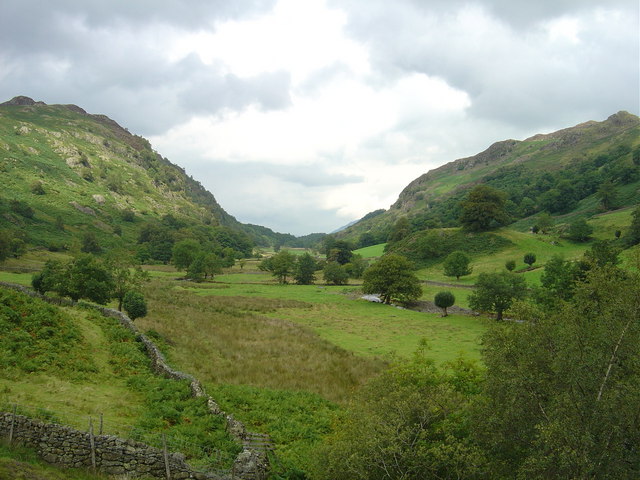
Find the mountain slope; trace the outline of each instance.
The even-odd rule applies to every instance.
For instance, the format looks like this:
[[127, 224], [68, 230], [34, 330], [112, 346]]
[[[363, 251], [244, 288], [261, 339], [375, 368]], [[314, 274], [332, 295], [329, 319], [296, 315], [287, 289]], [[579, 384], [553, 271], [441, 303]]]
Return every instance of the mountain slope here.
[[135, 243], [142, 223], [164, 220], [175, 225], [204, 225], [242, 233], [258, 243], [267, 244], [274, 242], [278, 235], [264, 227], [258, 236], [252, 227], [243, 225], [221, 207], [212, 194], [183, 170], [153, 150], [147, 140], [130, 132], [106, 116], [89, 114], [76, 105], [49, 105], [24, 97], [17, 97], [0, 105], [0, 178], [4, 187], [0, 196], [0, 227], [25, 235], [29, 243], [42, 246], [67, 245], [84, 232], [93, 232], [106, 247]]
[[[338, 235], [356, 240], [364, 233], [377, 242], [385, 241], [391, 226], [400, 216], [407, 216], [415, 230], [437, 226], [458, 226], [459, 204], [470, 188], [479, 183], [485, 183], [507, 192], [509, 212], [513, 221], [542, 211], [549, 211], [553, 214], [564, 214], [577, 208], [579, 202], [595, 194], [603, 182], [610, 181], [619, 192], [619, 206], [640, 203], [638, 192], [640, 153], [640, 118], [626, 112], [618, 112], [602, 122], [591, 121], [552, 133], [536, 135], [523, 141], [507, 140], [495, 143], [486, 150], [474, 156], [453, 161], [426, 173], [414, 180], [401, 192], [397, 201], [384, 213], [364, 218]], [[571, 201], [566, 204], [550, 197], [557, 193], [562, 197]]]

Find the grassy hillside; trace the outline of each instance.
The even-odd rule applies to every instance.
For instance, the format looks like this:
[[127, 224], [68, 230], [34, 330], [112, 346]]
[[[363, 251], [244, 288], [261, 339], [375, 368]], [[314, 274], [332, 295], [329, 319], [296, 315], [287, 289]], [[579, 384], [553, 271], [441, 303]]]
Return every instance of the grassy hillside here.
[[363, 235], [376, 243], [385, 242], [392, 226], [400, 217], [407, 217], [413, 232], [430, 228], [458, 226], [459, 204], [471, 187], [479, 183], [484, 183], [505, 192], [507, 199], [507, 211], [513, 222], [544, 211], [557, 215], [573, 214], [590, 217], [601, 212], [601, 198], [598, 192], [604, 185], [615, 192], [615, 204], [617, 208], [640, 203], [640, 119], [626, 112], [620, 112], [601, 122], [589, 122], [546, 135], [537, 135], [523, 141], [508, 140], [494, 144], [485, 151], [472, 157], [460, 159], [428, 172], [411, 182], [401, 193], [398, 199], [387, 211], [366, 216], [360, 221], [336, 235], [351, 240], [357, 245]]
[[221, 468], [229, 467], [240, 447], [227, 436], [223, 420], [208, 414], [204, 399], [193, 399], [187, 383], [168, 380], [156, 376], [150, 370], [149, 362], [140, 343], [114, 320], [103, 317], [94, 312], [80, 309], [55, 307], [12, 290], [0, 287], [0, 410], [9, 411], [16, 407], [19, 414], [65, 424], [84, 430], [92, 417], [96, 429], [101, 416], [105, 433], [138, 440], [157, 446], [162, 446], [161, 434], [166, 434], [172, 449], [185, 453], [191, 463], [198, 465], [218, 464]]
[[298, 240], [290, 235], [277, 234], [265, 227], [240, 224], [219, 205], [212, 194], [199, 183], [154, 150], [146, 139], [132, 134], [112, 120], [102, 115], [91, 115], [75, 105], [47, 105], [24, 98], [0, 104], [0, 177], [4, 187], [0, 197], [0, 229], [9, 230], [13, 236], [28, 244], [56, 250], [77, 250], [84, 235], [94, 235], [103, 249], [129, 247], [136, 242], [145, 223], [162, 223], [177, 230], [187, 228], [214, 228], [240, 232], [252, 243], [264, 245], [294, 243]]

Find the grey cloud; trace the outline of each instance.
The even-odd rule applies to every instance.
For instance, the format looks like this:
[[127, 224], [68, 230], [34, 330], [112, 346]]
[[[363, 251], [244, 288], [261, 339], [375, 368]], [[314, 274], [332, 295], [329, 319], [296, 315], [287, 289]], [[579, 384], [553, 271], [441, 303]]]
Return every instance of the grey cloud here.
[[[327, 210], [320, 207], [320, 196], [326, 187], [337, 184], [350, 183], [351, 179], [324, 173], [316, 167], [304, 172], [302, 167], [282, 168], [277, 166], [249, 163], [212, 162], [186, 165], [186, 172], [201, 180], [206, 188], [215, 193], [216, 198], [221, 205], [241, 222], [263, 225], [280, 232], [302, 235], [317, 232], [330, 232], [347, 223], [350, 219], [338, 219], [334, 210]], [[335, 176], [333, 183], [328, 180]]]
[[[390, 81], [411, 72], [418, 72], [444, 79], [448, 84], [469, 93], [472, 103], [469, 114], [476, 118], [491, 118], [504, 124], [515, 123], [525, 129], [533, 129], [549, 124], [549, 118], [554, 116], [555, 125], [570, 124], [588, 118], [607, 116], [620, 109], [638, 112], [639, 96], [637, 85], [639, 76], [637, 24], [638, 4], [634, 0], [513, 2], [506, 0], [489, 0], [473, 3], [454, 0], [427, 2], [408, 0], [395, 2], [390, 9], [385, 1], [349, 1], [349, 30], [354, 37], [370, 45], [371, 58], [378, 77]], [[542, 33], [540, 22], [560, 18], [566, 14], [579, 15], [588, 29], [580, 32], [581, 44], [541, 45]], [[485, 22], [460, 24], [458, 15], [467, 8], [479, 8], [486, 15]], [[620, 25], [611, 24], [603, 25], [592, 20], [598, 13], [617, 8], [622, 12]], [[525, 17], [529, 20], [523, 24], [518, 17]], [[337, 8], [342, 2], [333, 2]]]
[[212, 113], [224, 108], [239, 109], [251, 104], [257, 104], [264, 110], [284, 109], [291, 104], [289, 92], [290, 86], [290, 75], [286, 72], [277, 72], [261, 74], [252, 78], [244, 79], [231, 74], [225, 74], [207, 70], [198, 75], [193, 71], [187, 74], [192, 78], [184, 91], [179, 95], [181, 105], [191, 112], [204, 113]]

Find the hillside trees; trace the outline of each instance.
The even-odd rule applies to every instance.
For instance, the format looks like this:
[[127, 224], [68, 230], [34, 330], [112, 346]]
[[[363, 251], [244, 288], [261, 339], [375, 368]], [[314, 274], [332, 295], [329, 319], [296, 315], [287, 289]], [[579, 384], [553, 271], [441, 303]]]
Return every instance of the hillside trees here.
[[388, 479], [403, 480], [481, 478], [486, 461], [481, 450], [474, 445], [468, 437], [469, 405], [478, 394], [481, 378], [479, 367], [461, 360], [445, 371], [438, 370], [432, 361], [426, 358], [423, 351], [419, 351], [410, 361], [398, 361], [388, 370], [360, 390], [340, 425], [318, 452], [314, 478], [322, 480], [369, 480]]
[[463, 276], [471, 274], [472, 269], [469, 265], [470, 259], [466, 254], [460, 251], [455, 251], [448, 255], [443, 264], [444, 270], [444, 274], [447, 276], [455, 276], [458, 281], [462, 275]]
[[4, 261], [10, 256], [11, 250], [11, 238], [8, 232], [4, 230], [0, 230], [0, 262]]
[[460, 222], [464, 228], [470, 231], [477, 232], [485, 231], [505, 224], [508, 219], [505, 208], [506, 196], [503, 192], [486, 185], [479, 185], [470, 191], [465, 200], [461, 203], [462, 213], [460, 217]]
[[363, 292], [369, 294], [379, 294], [384, 304], [389, 304], [392, 300], [396, 300], [402, 303], [410, 303], [418, 299], [422, 293], [422, 289], [419, 280], [412, 272], [412, 265], [405, 257], [395, 254], [386, 254], [364, 272], [363, 281]]
[[68, 296], [74, 301], [84, 298], [100, 304], [105, 304], [112, 298], [114, 283], [112, 274], [104, 264], [91, 255], [82, 255], [65, 263], [50, 260], [45, 265], [44, 269], [39, 273], [34, 275], [32, 279], [32, 285], [38, 292], [43, 294], [48, 291], [53, 291], [62, 296]]
[[629, 228], [623, 238], [625, 244], [629, 247], [640, 243], [640, 207], [637, 207], [632, 213], [632, 220]]
[[637, 478], [640, 474], [640, 418], [637, 413], [640, 402], [640, 353], [637, 347], [640, 342], [640, 280], [637, 275], [624, 273], [614, 267], [606, 266], [589, 271], [585, 281], [577, 285], [574, 298], [564, 306], [541, 317], [525, 318], [523, 323], [496, 324], [484, 338], [485, 351], [484, 360], [487, 370], [484, 398], [474, 420], [474, 434], [480, 441], [491, 464], [492, 478], [537, 478], [541, 479], [596, 478], [610, 479]]
[[501, 321], [503, 318], [503, 312], [509, 308], [514, 300], [526, 297], [526, 285], [523, 278], [510, 272], [501, 272], [499, 273], [481, 273], [476, 283], [474, 292], [469, 295], [469, 304], [472, 309], [481, 312], [491, 312], [496, 314], [496, 320]]
[[147, 305], [143, 295], [136, 291], [128, 291], [124, 297], [123, 301], [123, 305], [126, 312], [129, 317], [133, 320], [143, 317], [147, 315]]
[[578, 242], [584, 242], [588, 240], [593, 232], [593, 228], [587, 223], [585, 219], [579, 218], [570, 224], [567, 235], [568, 239]]

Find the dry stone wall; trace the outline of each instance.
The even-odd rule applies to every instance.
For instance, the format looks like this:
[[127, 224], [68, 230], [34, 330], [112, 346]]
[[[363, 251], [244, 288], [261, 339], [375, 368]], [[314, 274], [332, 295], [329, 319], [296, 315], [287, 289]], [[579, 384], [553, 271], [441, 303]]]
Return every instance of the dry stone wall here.
[[[212, 397], [207, 394], [199, 380], [191, 375], [176, 370], [169, 366], [163, 354], [151, 340], [139, 331], [131, 319], [124, 313], [114, 309], [82, 301], [76, 303], [67, 299], [47, 297], [21, 285], [4, 282], [0, 282], [0, 286], [14, 289], [36, 298], [59, 305], [70, 306], [75, 305], [96, 310], [108, 317], [117, 319], [122, 326], [132, 332], [144, 346], [151, 361], [152, 368], [155, 373], [171, 379], [190, 382], [190, 389], [194, 397], [206, 397], [209, 412], [213, 415], [221, 416], [226, 420], [227, 430], [232, 437], [243, 445], [243, 449], [234, 462], [233, 471], [236, 478], [244, 480], [266, 480], [270, 467], [268, 456], [264, 450], [254, 448], [247, 443], [248, 433], [244, 424], [222, 410]], [[182, 478], [197, 478], [195, 477], [178, 477]]]
[[100, 435], [94, 436], [87, 432], [81, 432], [62, 425], [50, 424], [9, 413], [0, 414], [0, 436], [6, 438], [12, 437], [12, 441], [36, 449], [41, 458], [50, 463], [70, 468], [78, 468], [82, 467], [95, 468], [107, 474], [126, 474], [130, 476], [141, 476], [164, 479], [169, 478], [176, 480], [187, 479], [210, 480], [222, 480], [224, 477], [213, 474], [194, 471], [185, 462], [182, 454], [166, 453], [162, 450], [131, 440], [124, 440], [110, 435]]

